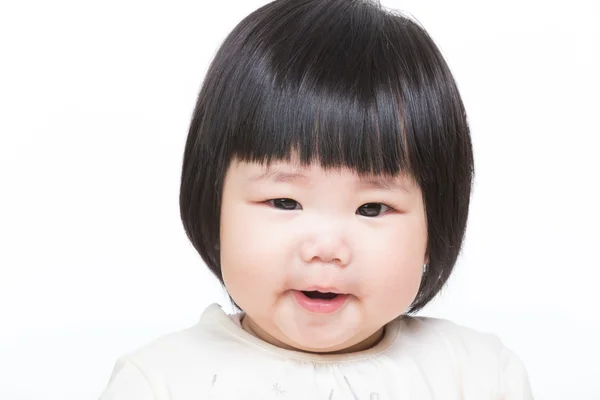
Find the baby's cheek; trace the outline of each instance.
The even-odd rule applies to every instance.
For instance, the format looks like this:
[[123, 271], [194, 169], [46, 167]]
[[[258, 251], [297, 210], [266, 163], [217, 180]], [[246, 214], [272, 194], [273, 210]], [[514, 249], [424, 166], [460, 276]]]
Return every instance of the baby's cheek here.
[[369, 251], [369, 259], [361, 270], [361, 275], [363, 287], [361, 291], [366, 294], [365, 300], [371, 305], [375, 305], [375, 309], [379, 310], [389, 318], [393, 318], [405, 312], [416, 296], [421, 281], [423, 256], [420, 244], [408, 242], [396, 242], [380, 241], [386, 244], [375, 251]]
[[287, 261], [284, 255], [286, 247], [281, 236], [274, 234], [267, 223], [248, 219], [239, 219], [229, 229], [223, 231], [221, 257], [223, 275], [227, 289], [234, 299], [238, 297], [254, 297], [269, 292], [269, 287], [274, 285], [279, 275], [285, 271], [284, 265]]

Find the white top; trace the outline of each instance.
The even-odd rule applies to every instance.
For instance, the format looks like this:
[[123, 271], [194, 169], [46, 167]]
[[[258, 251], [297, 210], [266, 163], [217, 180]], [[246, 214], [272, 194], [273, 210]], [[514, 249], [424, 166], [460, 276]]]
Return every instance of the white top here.
[[188, 329], [166, 335], [118, 360], [107, 387], [99, 400], [217, 400], [226, 399], [289, 400], [293, 399], [338, 400], [412, 400], [442, 399], [447, 400], [516, 400], [533, 399], [526, 371], [518, 358], [493, 335], [481, 333], [446, 320], [424, 317], [402, 316], [387, 325], [383, 339], [375, 346], [367, 350], [354, 353], [333, 355], [318, 355], [282, 349], [262, 341], [241, 328], [240, 321], [243, 314], [227, 315], [216, 303], [206, 309], [196, 325]]

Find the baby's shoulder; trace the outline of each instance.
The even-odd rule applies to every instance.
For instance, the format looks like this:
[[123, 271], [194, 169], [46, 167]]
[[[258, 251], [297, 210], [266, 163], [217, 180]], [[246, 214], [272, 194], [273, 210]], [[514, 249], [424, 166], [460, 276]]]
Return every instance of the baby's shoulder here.
[[[510, 349], [506, 347], [497, 335], [468, 327], [445, 319], [411, 316], [398, 319], [398, 333], [393, 345], [386, 355], [408, 370], [412, 368], [424, 374], [430, 379], [446, 380], [451, 378], [451, 384], [457, 386], [462, 393], [478, 393], [467, 398], [485, 398], [476, 391], [485, 387], [486, 393], [502, 393], [497, 398], [531, 398], [527, 372], [520, 358]], [[454, 371], [450, 375], [447, 371]]]
[[456, 352], [481, 353], [492, 355], [496, 355], [503, 350], [503, 344], [499, 337], [495, 334], [474, 328], [446, 319], [432, 317], [416, 316], [407, 316], [401, 319], [401, 336], [407, 342], [418, 346], [425, 344], [429, 347], [441, 347], [450, 349]]
[[150, 371], [159, 375], [172, 374], [192, 374], [202, 372], [218, 355], [216, 354], [223, 345], [220, 341], [219, 335], [207, 328], [206, 324], [199, 323], [190, 327], [162, 335], [143, 345], [123, 355], [120, 361], [130, 363], [146, 373]]
[[503, 346], [500, 340], [495, 334], [463, 325], [447, 319], [419, 316], [405, 316], [400, 319], [401, 335], [408, 340], [421, 341], [425, 341], [430, 344], [437, 343], [456, 346], [472, 346], [496, 350]]
[[424, 365], [439, 367], [443, 365], [457, 370], [474, 372], [483, 369], [493, 373], [499, 373], [505, 358], [510, 355], [510, 351], [505, 347], [499, 337], [492, 333], [482, 331], [448, 320], [439, 318], [415, 316], [405, 316], [399, 320], [399, 330], [397, 339], [391, 351], [392, 356], [402, 359], [408, 354], [412, 360], [417, 360]]
[[[159, 399], [176, 398], [192, 398], [189, 393], [194, 393], [195, 398], [201, 398], [206, 389], [210, 387], [214, 374], [214, 363], [223, 358], [224, 351], [233, 341], [218, 331], [220, 325], [213, 322], [213, 316], [216, 312], [213, 307], [209, 313], [205, 312], [198, 323], [190, 327], [162, 335], [147, 343], [119, 357], [114, 366], [105, 398], [112, 399], [112, 393], [118, 393], [123, 396], [117, 398], [153, 398]], [[130, 397], [124, 393], [131, 393]]]
[[122, 357], [144, 370], [169, 369], [181, 367], [189, 367], [193, 364], [198, 364], [198, 360], [205, 360], [212, 357], [210, 350], [211, 347], [204, 331], [199, 330], [197, 325], [189, 328], [165, 334], [156, 338], [149, 342], [136, 348], [124, 355]]

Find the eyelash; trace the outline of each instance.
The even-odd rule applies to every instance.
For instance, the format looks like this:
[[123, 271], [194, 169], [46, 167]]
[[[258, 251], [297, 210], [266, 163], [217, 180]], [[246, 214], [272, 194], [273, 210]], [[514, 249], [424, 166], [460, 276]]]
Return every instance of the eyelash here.
[[[387, 208], [387, 210], [382, 212], [380, 211], [378, 215], [372, 216], [363, 215], [363, 216], [371, 218], [380, 216], [396, 210], [395, 208], [385, 203], [379, 202], [368, 202], [370, 203], [365, 203], [358, 208], [356, 214], [363, 207], [367, 205], [379, 205], [383, 208]], [[296, 211], [296, 209], [287, 209], [281, 208], [276, 206], [275, 201], [290, 201], [296, 203], [297, 206], [300, 206], [301, 211], [302, 207], [299, 202], [289, 198], [277, 198], [275, 199], [271, 199], [264, 202], [268, 204], [274, 208], [289, 211]]]

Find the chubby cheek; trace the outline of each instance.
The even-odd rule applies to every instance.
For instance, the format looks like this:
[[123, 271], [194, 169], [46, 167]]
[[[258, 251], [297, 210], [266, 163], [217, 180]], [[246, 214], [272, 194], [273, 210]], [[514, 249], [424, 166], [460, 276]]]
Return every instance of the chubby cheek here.
[[365, 301], [378, 310], [388, 318], [393, 318], [405, 312], [416, 296], [421, 282], [423, 263], [425, 262], [426, 236], [425, 225], [418, 220], [395, 225], [388, 230], [384, 229], [368, 236], [368, 242], [365, 248], [370, 250], [364, 256], [370, 259], [362, 264], [370, 266], [363, 273], [364, 279]]
[[380, 277], [385, 276], [385, 279], [378, 279], [370, 290], [370, 294], [365, 300], [386, 315], [389, 319], [394, 318], [406, 311], [417, 295], [422, 276], [422, 266], [413, 264], [409, 265], [385, 265], [382, 269]]
[[256, 212], [256, 205], [224, 202], [222, 207], [220, 236], [221, 258], [221, 266], [226, 288], [234, 300], [244, 309], [244, 303], [251, 301], [257, 301], [273, 294], [282, 284], [285, 267], [284, 263], [288, 262], [286, 254], [287, 250], [284, 241], [286, 234], [279, 229], [276, 234], [269, 221], [261, 217], [260, 212]]

